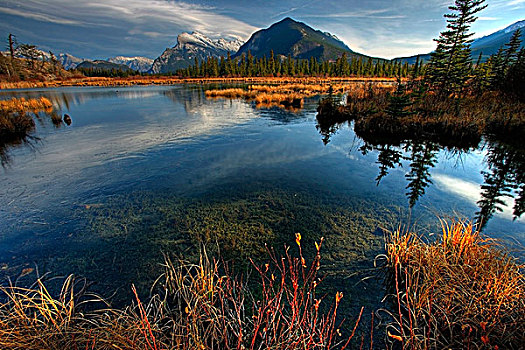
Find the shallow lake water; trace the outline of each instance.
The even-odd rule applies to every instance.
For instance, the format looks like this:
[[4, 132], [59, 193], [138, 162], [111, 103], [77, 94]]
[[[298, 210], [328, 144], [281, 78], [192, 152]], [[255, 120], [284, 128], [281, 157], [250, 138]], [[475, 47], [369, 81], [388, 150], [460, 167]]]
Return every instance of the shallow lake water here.
[[[143, 294], [162, 270], [163, 253], [193, 259], [202, 246], [242, 266], [250, 259], [264, 262], [267, 245], [279, 249], [288, 244], [295, 253], [295, 232], [302, 233], [306, 253], [324, 236], [323, 273], [329, 275], [330, 287], [347, 292], [346, 302], [353, 305], [377, 304], [381, 298], [381, 283], [374, 279], [373, 258], [383, 252], [383, 231], [402, 225], [416, 225], [429, 237], [439, 232], [438, 218], [475, 218], [487, 176], [494, 170], [487, 162], [492, 146], [484, 141], [477, 148], [461, 152], [437, 147], [432, 149], [432, 161], [416, 181], [412, 154], [415, 146], [400, 148], [402, 160], [377, 182], [381, 167], [381, 147], [369, 147], [355, 135], [350, 124], [340, 125], [324, 143], [316, 119], [317, 98], [307, 99], [301, 111], [288, 111], [277, 108], [257, 108], [253, 103], [240, 100], [205, 99], [203, 86], [180, 85], [159, 87], [73, 88], [9, 91], [0, 91], [0, 98], [46, 96], [60, 112], [71, 115], [72, 125], [56, 127], [42, 115], [29, 142], [5, 148], [4, 167], [0, 171], [0, 277], [3, 284], [8, 277], [15, 281], [24, 269], [33, 268], [34, 272], [21, 278], [34, 281], [36, 272], [57, 275], [77, 274], [95, 282], [93, 288], [106, 296], [117, 290], [115, 300], [128, 298], [131, 282], [142, 287]], [[525, 242], [525, 223], [513, 213], [515, 195], [524, 184], [519, 182], [498, 205], [504, 210], [494, 214], [484, 229], [486, 234], [523, 246]], [[411, 194], [410, 183], [418, 185], [417, 195]]]

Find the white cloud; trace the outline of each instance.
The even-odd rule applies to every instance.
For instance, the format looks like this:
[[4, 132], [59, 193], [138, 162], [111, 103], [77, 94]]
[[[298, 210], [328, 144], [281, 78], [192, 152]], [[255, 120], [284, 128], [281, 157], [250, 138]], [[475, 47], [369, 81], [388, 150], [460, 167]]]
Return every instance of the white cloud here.
[[60, 18], [49, 15], [42, 14], [14, 9], [10, 8], [4, 8], [0, 7], [0, 12], [10, 15], [18, 16], [39, 21], [58, 24], [67, 25], [83, 25], [83, 23], [75, 20], [67, 19]]
[[437, 185], [441, 187], [447, 191], [457, 195], [474, 203], [477, 203], [481, 198], [481, 193], [479, 184], [473, 182], [467, 181], [454, 177], [442, 174], [434, 174], [433, 177]]
[[478, 20], [481, 21], [494, 21], [502, 19], [497, 17], [480, 16], [479, 18], [478, 16]]
[[[433, 174], [433, 179], [438, 187], [444, 190], [475, 204], [481, 199], [481, 190], [479, 184], [443, 174]], [[513, 219], [512, 211], [511, 209], [514, 205], [514, 198], [502, 197], [500, 198], [505, 204], [503, 212], [496, 212], [496, 215], [509, 219]]]
[[314, 14], [308, 14], [301, 16], [304, 17], [327, 18], [363, 18], [386, 19], [399, 19], [406, 18], [406, 15], [387, 14], [392, 10], [388, 9], [376, 9], [374, 10], [369, 10], [353, 11], [336, 13]]
[[[50, 0], [45, 2], [38, 0], [27, 0], [14, 3], [7, 1], [5, 7], [0, 8], [2, 12], [13, 15], [17, 15], [38, 20], [60, 24], [83, 25], [89, 23], [94, 29], [98, 26], [110, 26], [118, 28], [129, 26], [137, 27], [143, 26], [148, 28], [141, 31], [143, 35], [153, 37], [158, 33], [170, 33], [174, 35], [178, 34], [173, 30], [195, 30], [213, 37], [223, 36], [233, 38], [246, 39], [256, 28], [244, 22], [222, 14], [215, 8], [178, 1], [154, 0], [92, 0], [88, 2], [67, 0]], [[62, 18], [57, 18], [53, 13], [60, 13]]]

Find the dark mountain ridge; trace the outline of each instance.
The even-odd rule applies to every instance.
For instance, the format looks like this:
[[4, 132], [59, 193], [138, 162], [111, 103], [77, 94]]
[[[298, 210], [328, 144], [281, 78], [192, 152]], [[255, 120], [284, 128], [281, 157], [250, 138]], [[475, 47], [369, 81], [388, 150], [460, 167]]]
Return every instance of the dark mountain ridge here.
[[108, 61], [102, 60], [94, 60], [92, 61], [84, 61], [77, 65], [76, 68], [78, 69], [82, 68], [87, 69], [94, 69], [104, 71], [110, 71], [114, 69], [114, 70], [126, 72], [127, 71], [132, 71], [132, 69], [126, 65], [122, 64], [114, 63]]
[[304, 23], [296, 21], [289, 17], [287, 17], [282, 20], [273, 24], [268, 28], [260, 30], [252, 34], [249, 40], [241, 46], [238, 52], [232, 57], [239, 57], [243, 54], [247, 55], [248, 51], [255, 57], [270, 57], [272, 49], [275, 57], [285, 57], [290, 56], [296, 59], [308, 59], [313, 57], [319, 60], [335, 60], [346, 53], [348, 57], [370, 57], [353, 51], [343, 42], [334, 35], [314, 29]]

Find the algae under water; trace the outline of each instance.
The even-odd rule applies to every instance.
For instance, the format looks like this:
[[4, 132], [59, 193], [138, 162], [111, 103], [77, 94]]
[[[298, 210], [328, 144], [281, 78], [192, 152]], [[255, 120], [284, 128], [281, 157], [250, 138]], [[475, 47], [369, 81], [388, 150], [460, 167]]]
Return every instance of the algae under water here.
[[[340, 125], [330, 136], [330, 142], [325, 145], [316, 125], [317, 98], [306, 99], [303, 110], [292, 112], [276, 108], [258, 108], [254, 103], [241, 100], [206, 99], [203, 86], [180, 85], [157, 87], [81, 88], [39, 89], [0, 92], [0, 98], [45, 96], [52, 101], [56, 109], [71, 116], [72, 125], [56, 128], [47, 120], [37, 122], [34, 135], [39, 140], [31, 148], [20, 145], [9, 149], [9, 162], [0, 175], [0, 277], [3, 284], [9, 278], [16, 279], [25, 269], [38, 267], [40, 274], [49, 271], [54, 275], [74, 274], [84, 276], [94, 283], [94, 290], [106, 296], [116, 290], [115, 302], [130, 300], [130, 284], [135, 283], [145, 295], [160, 271], [163, 252], [192, 260], [202, 245], [243, 268], [249, 260], [264, 261], [266, 247], [295, 249], [295, 232], [301, 232], [306, 253], [324, 236], [322, 265], [331, 288], [345, 292], [344, 302], [350, 307], [377, 304], [381, 298], [381, 286], [378, 280], [362, 278], [373, 276], [373, 257], [383, 252], [383, 230], [414, 221], [421, 227], [430, 227], [441, 214], [474, 218], [481, 197], [484, 174], [490, 171], [486, 163], [487, 150], [480, 146], [458, 154], [439, 147], [432, 149], [433, 164], [424, 170], [432, 179], [412, 208], [407, 197], [406, 173], [410, 174], [410, 160], [390, 168], [379, 184], [377, 158], [385, 152], [379, 147], [370, 147], [356, 136], [350, 125]], [[486, 231], [509, 241], [525, 242], [525, 226], [521, 219], [513, 220], [511, 198], [505, 196], [508, 207], [490, 219]], [[35, 280], [34, 273], [21, 277], [20, 282]]]

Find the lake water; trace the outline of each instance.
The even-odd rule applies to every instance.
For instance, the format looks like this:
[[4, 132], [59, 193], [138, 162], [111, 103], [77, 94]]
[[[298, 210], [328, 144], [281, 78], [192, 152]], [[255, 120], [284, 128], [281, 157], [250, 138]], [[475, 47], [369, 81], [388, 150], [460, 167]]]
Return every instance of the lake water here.
[[[115, 88], [72, 88], [14, 91], [0, 91], [0, 98], [47, 96], [61, 112], [71, 115], [72, 125], [56, 127], [43, 116], [37, 124], [33, 139], [27, 143], [6, 148], [4, 169], [0, 169], [0, 278], [4, 283], [8, 277], [14, 280], [28, 267], [58, 275], [74, 273], [96, 283], [94, 289], [107, 296], [117, 289], [116, 300], [129, 296], [130, 284], [135, 283], [145, 290], [162, 270], [162, 253], [193, 259], [202, 245], [241, 265], [250, 259], [265, 260], [266, 245], [280, 249], [286, 244], [295, 249], [295, 232], [301, 232], [307, 253], [321, 237], [325, 238], [323, 253], [324, 272], [330, 276], [334, 288], [345, 290], [351, 296], [344, 299], [356, 305], [374, 303], [380, 299], [379, 284], [363, 277], [374, 275], [372, 258], [383, 252], [383, 229], [390, 229], [402, 224], [416, 224], [428, 236], [439, 232], [437, 217], [475, 218], [484, 185], [509, 169], [495, 164], [493, 143], [483, 142], [476, 148], [461, 152], [432, 145], [401, 144], [397, 149], [400, 164], [380, 167], [392, 148], [366, 143], [355, 135], [350, 124], [339, 125], [328, 137], [321, 134], [316, 121], [317, 98], [308, 99], [301, 111], [292, 112], [277, 108], [259, 109], [252, 103], [239, 100], [205, 99], [203, 86], [179, 86]], [[510, 186], [492, 199], [502, 199], [502, 212], [496, 212], [484, 229], [485, 234], [523, 245], [525, 241], [525, 223], [512, 212], [524, 198], [513, 199], [525, 186], [514, 175]], [[523, 150], [511, 166], [515, 173], [523, 169]], [[418, 165], [413, 159], [430, 155], [431, 159]], [[378, 183], [380, 169], [389, 172]], [[34, 272], [22, 279], [34, 280]]]

